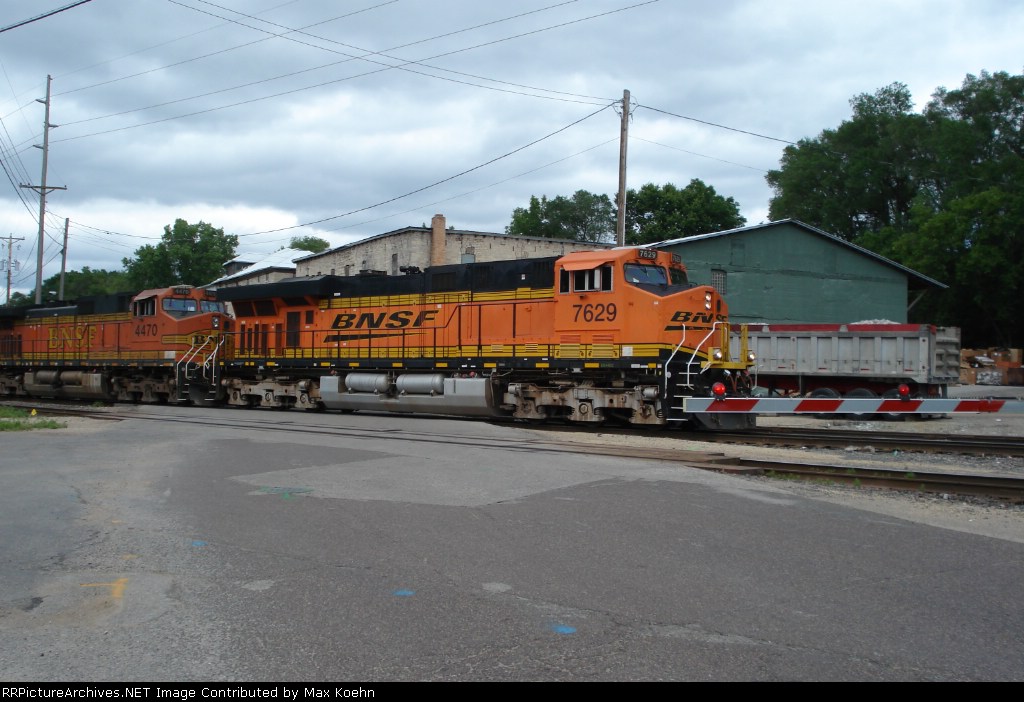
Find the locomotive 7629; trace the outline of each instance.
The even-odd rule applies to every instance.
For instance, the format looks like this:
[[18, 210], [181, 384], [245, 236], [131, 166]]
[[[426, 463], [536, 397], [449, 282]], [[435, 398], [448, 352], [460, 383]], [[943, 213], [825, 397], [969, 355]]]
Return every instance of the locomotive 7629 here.
[[145, 292], [133, 297], [129, 311], [108, 316], [79, 308], [29, 310], [23, 318], [0, 316], [0, 391], [9, 395], [63, 396], [148, 402], [166, 400], [254, 407], [326, 409], [507, 417], [538, 421], [553, 418], [576, 422], [615, 420], [640, 426], [692, 422], [711, 428], [753, 427], [754, 414], [687, 413], [684, 400], [696, 397], [743, 397], [751, 391], [747, 368], [754, 359], [743, 349], [731, 355], [727, 304], [712, 287], [690, 284], [679, 256], [648, 248], [623, 247], [554, 257], [436, 266], [402, 275], [316, 276], [216, 290], [216, 296], [190, 287]]

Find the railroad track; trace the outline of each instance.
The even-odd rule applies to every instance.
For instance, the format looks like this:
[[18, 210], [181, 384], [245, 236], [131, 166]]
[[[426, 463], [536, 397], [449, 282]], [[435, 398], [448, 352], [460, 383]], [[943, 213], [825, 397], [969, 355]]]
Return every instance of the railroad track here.
[[[552, 436], [567, 435], [567, 439], [539, 439], [515, 442], [522, 450], [580, 453], [644, 460], [664, 460], [706, 470], [737, 475], [808, 481], [813, 483], [890, 489], [907, 492], [979, 497], [1017, 505], [1024, 504], [1024, 478], [1005, 476], [869, 468], [777, 460], [751, 459], [710, 452], [634, 445], [597, 445], [571, 441], [572, 434], [584, 431], [577, 428], [545, 425]], [[738, 433], [684, 432], [659, 435], [683, 440], [743, 444], [766, 444], [797, 447], [844, 448], [852, 445], [869, 445], [908, 451], [966, 453], [977, 455], [1024, 456], [1024, 441], [1017, 437], [928, 435], [888, 432], [780, 427], [764, 428]], [[8, 405], [36, 409], [43, 416], [79, 416], [112, 421], [130, 420], [192, 422], [213, 426], [258, 428], [262, 431], [282, 431], [334, 435], [354, 433], [345, 427], [326, 426], [281, 420], [282, 414], [257, 411], [225, 412], [223, 420], [212, 421], [188, 411], [177, 415], [158, 414], [148, 415], [137, 406], [130, 413], [117, 408], [75, 407], [48, 404], [3, 402]], [[434, 434], [403, 433], [403, 440], [472, 443], [477, 440], [471, 434], [441, 437]], [[637, 432], [601, 429], [601, 433], [635, 437]], [[381, 432], [393, 435], [394, 429], [382, 427]], [[375, 432], [362, 429], [355, 433], [362, 435]], [[261, 420], [266, 416], [274, 418], [267, 422]]]
[[805, 481], [825, 485], [842, 485], [879, 488], [915, 493], [979, 497], [1017, 505], [1024, 505], [1024, 479], [1011, 476], [988, 475], [856, 467], [777, 460], [753, 459], [701, 452], [666, 449], [638, 449], [634, 447], [592, 446], [576, 444], [574, 451], [625, 457], [670, 460], [705, 470], [730, 474]]
[[957, 435], [921, 433], [782, 427], [761, 427], [744, 432], [705, 432], [692, 436], [694, 440], [716, 443], [733, 443], [842, 449], [851, 446], [871, 446], [880, 449], [930, 453], [954, 453], [967, 455], [1024, 457], [1024, 437], [985, 435]]

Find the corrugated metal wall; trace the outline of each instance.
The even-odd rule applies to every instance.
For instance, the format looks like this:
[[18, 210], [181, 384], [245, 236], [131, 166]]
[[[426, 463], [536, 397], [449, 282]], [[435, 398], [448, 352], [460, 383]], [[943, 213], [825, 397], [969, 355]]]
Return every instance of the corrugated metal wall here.
[[730, 307], [730, 318], [733, 323], [758, 322], [794, 323], [851, 323], [873, 320], [907, 323], [908, 281], [905, 273], [873, 257], [787, 222], [765, 227], [664, 246], [681, 255], [692, 281], [707, 285], [722, 278], [712, 271], [725, 271], [725, 297]]

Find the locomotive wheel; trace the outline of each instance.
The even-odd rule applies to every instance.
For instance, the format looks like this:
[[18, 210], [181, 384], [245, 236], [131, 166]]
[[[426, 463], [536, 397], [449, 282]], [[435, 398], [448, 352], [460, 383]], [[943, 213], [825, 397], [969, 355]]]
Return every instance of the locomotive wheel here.
[[[861, 388], [857, 388], [847, 393], [844, 397], [852, 399], [874, 399], [879, 398], [877, 394], [869, 389]], [[849, 419], [869, 420], [875, 419], [876, 415], [872, 413], [850, 413], [845, 416]]]
[[[840, 398], [839, 393], [833, 389], [825, 387], [826, 388], [818, 388], [812, 391], [809, 395], [810, 398], [819, 398], [836, 399]], [[818, 419], [822, 419], [826, 420], [840, 417], [843, 415], [827, 414], [815, 414], [814, 417]]]

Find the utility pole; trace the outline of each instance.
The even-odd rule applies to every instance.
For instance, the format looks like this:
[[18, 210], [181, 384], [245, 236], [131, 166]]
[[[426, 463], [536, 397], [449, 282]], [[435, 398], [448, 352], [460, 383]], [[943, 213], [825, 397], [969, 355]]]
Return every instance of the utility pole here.
[[629, 117], [630, 111], [630, 90], [624, 90], [622, 104], [620, 140], [619, 171], [619, 187], [616, 201], [617, 205], [616, 240], [618, 246], [625, 246], [626, 191], [626, 173]]
[[7, 257], [5, 263], [7, 273], [6, 278], [6, 304], [10, 304], [13, 263], [13, 259], [12, 255], [13, 249], [13, 241], [24, 241], [23, 237], [14, 238], [12, 234], [6, 238], [7, 244]]
[[48, 140], [49, 130], [57, 126], [50, 123], [50, 101], [52, 77], [48, 74], [47, 79], [46, 99], [35, 100], [45, 105], [45, 110], [43, 136], [43, 146], [35, 145], [43, 150], [41, 183], [39, 186], [23, 185], [21, 187], [35, 190], [39, 192], [40, 198], [37, 262], [35, 297], [35, 303], [39, 305], [42, 301], [42, 281], [46, 195], [48, 191], [57, 190], [66, 190], [66, 186], [54, 186], [48, 187], [46, 183], [47, 173], [48, 147]]
[[62, 249], [61, 254], [62, 258], [61, 267], [61, 272], [59, 282], [59, 293], [58, 300], [63, 301], [64, 299], [64, 289], [66, 268], [68, 235], [69, 227], [69, 218], [65, 218], [65, 223]]

